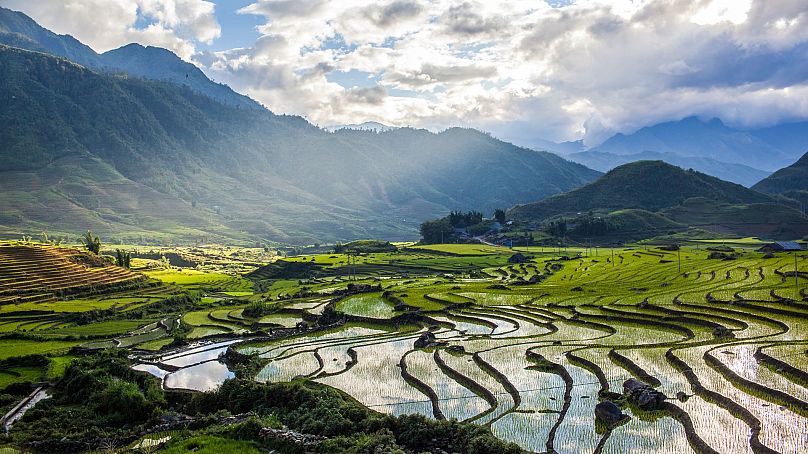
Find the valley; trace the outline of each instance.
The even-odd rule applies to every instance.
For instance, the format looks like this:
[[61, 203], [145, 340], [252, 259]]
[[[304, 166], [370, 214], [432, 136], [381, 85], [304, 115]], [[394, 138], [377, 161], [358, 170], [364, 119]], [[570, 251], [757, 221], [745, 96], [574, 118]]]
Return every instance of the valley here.
[[[803, 426], [808, 415], [808, 394], [803, 396], [807, 334], [803, 330], [808, 266], [805, 255], [756, 252], [762, 243], [754, 240], [689, 242], [680, 248], [640, 244], [617, 248], [500, 247], [480, 245], [401, 245], [388, 252], [269, 257], [260, 249], [185, 248], [161, 254], [178, 254], [196, 267], [176, 267], [159, 260], [134, 258], [133, 269], [141, 281], [121, 281], [93, 292], [62, 291], [57, 298], [3, 300], [2, 311], [3, 375], [7, 393], [23, 382], [54, 382], [57, 397], [65, 383], [55, 381], [68, 367], [109, 349], [126, 351], [130, 368], [153, 375], [173, 407], [179, 405], [171, 395], [190, 391], [216, 394], [226, 378], [271, 384], [284, 382], [322, 384], [344, 392], [372, 411], [396, 416], [417, 413], [434, 420], [453, 419], [489, 428], [496, 437], [532, 452], [617, 452], [629, 445], [633, 452], [653, 452], [675, 445], [677, 452], [742, 452], [765, 447], [784, 454], [804, 451], [805, 437], [786, 428]], [[59, 258], [86, 254], [69, 248], [17, 243], [4, 245], [3, 267], [16, 267], [11, 257], [39, 257], [29, 269], [73, 269]], [[38, 417], [58, 418], [57, 406], [42, 413], [32, 412], [11, 427], [11, 439], [23, 444], [32, 437], [59, 437], [56, 428], [43, 432]], [[668, 397], [663, 406], [645, 410], [623, 395], [625, 380], [640, 379]], [[146, 430], [145, 439], [175, 443], [227, 424], [219, 421], [191, 432], [160, 431], [146, 418], [138, 430]], [[617, 401], [627, 418], [615, 427], [600, 430], [594, 415], [596, 403]], [[43, 288], [58, 289], [51, 281], [34, 278]], [[266, 447], [278, 439], [255, 439]], [[298, 426], [276, 415], [295, 431]]]

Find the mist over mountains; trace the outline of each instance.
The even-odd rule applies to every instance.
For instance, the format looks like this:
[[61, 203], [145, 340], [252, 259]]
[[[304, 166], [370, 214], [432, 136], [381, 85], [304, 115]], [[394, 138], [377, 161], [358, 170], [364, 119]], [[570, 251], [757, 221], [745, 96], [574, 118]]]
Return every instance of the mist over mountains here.
[[681, 120], [662, 123], [642, 128], [631, 134], [616, 134], [597, 146], [587, 149], [581, 145], [577, 150], [569, 144], [547, 144], [546, 150], [560, 153], [569, 159], [600, 171], [606, 171], [623, 164], [640, 160], [660, 160], [685, 168], [691, 168], [730, 181], [750, 187], [778, 169], [791, 164], [808, 150], [808, 122], [789, 123], [751, 130], [741, 130], [727, 126], [719, 119], [704, 120], [696, 117], [689, 117]]
[[551, 154], [516, 147], [474, 130], [450, 129], [439, 134], [406, 128], [381, 133], [348, 129], [329, 134], [298, 117], [276, 115], [264, 109], [248, 109], [222, 103], [188, 86], [95, 71], [54, 56], [4, 46], [0, 51], [0, 74], [5, 82], [0, 89], [0, 117], [8, 127], [3, 128], [0, 154], [6, 163], [1, 184], [3, 213], [0, 224], [7, 233], [44, 230], [70, 234], [90, 228], [107, 235], [128, 235], [140, 238], [263, 238], [286, 242], [311, 242], [362, 237], [415, 238], [419, 222], [452, 209], [482, 209], [488, 211], [570, 190], [596, 178], [599, 173]]
[[[629, 135], [617, 134], [599, 146], [585, 151], [582, 142], [542, 143], [542, 147], [566, 156], [571, 162], [552, 153], [521, 148], [473, 129], [453, 128], [439, 133], [409, 128], [396, 128], [373, 122], [320, 129], [298, 116], [276, 115], [253, 100], [207, 78], [201, 70], [165, 49], [132, 44], [100, 54], [68, 35], [56, 35], [21, 13], [0, 8], [0, 117], [6, 126], [0, 132], [0, 156], [6, 165], [0, 170], [0, 234], [10, 236], [39, 231], [74, 235], [89, 228], [103, 235], [145, 241], [209, 239], [303, 243], [373, 237], [415, 240], [419, 223], [452, 210], [480, 210], [486, 213], [523, 204], [511, 213], [524, 213], [534, 202], [587, 185], [615, 166], [639, 160], [662, 160], [750, 187], [780, 167], [793, 163], [808, 147], [808, 123], [788, 124], [741, 132], [715, 120], [686, 119], [647, 127]], [[774, 195], [802, 195], [803, 187], [782, 189], [782, 183], [761, 184], [755, 188]], [[616, 199], [609, 208], [644, 207], [633, 200]], [[668, 187], [674, 200], [693, 196]]]

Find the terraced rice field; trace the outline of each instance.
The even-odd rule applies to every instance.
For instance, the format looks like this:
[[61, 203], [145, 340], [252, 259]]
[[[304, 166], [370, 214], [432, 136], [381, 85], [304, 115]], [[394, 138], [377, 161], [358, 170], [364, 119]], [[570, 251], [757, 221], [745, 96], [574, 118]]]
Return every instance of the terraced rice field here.
[[[370, 408], [393, 415], [419, 413], [431, 418], [453, 418], [490, 427], [493, 433], [530, 451], [567, 453], [750, 452], [808, 453], [808, 257], [797, 257], [798, 279], [795, 284], [793, 255], [766, 257], [739, 243], [736, 260], [710, 260], [709, 251], [688, 247], [678, 252], [649, 247], [622, 248], [584, 255], [582, 250], [557, 251], [539, 248], [521, 251], [530, 257], [524, 263], [508, 263], [513, 251], [491, 246], [450, 245], [412, 248], [400, 252], [361, 255], [349, 267], [343, 254], [294, 257], [289, 262], [318, 264], [315, 272], [270, 279], [271, 269], [260, 268], [248, 279], [228, 273], [173, 269], [148, 272], [153, 280], [122, 281], [122, 286], [56, 297], [62, 290], [54, 283], [50, 297], [10, 300], [0, 305], [0, 384], [44, 379], [71, 348], [128, 348], [142, 361], [136, 368], [159, 376], [167, 389], [210, 390], [234, 375], [220, 358], [229, 348], [258, 357], [263, 363], [254, 380], [269, 382], [309, 379], [343, 390]], [[622, 398], [624, 380], [641, 379], [667, 396], [667, 404], [657, 411], [645, 411]], [[624, 423], [607, 431], [595, 424], [594, 407], [602, 400], [616, 401], [628, 417]], [[49, 366], [2, 362], [32, 353], [52, 358]], [[177, 299], [187, 305], [180, 312], [167, 303], [155, 312], [126, 313]], [[67, 271], [75, 268], [59, 254], [43, 247], [51, 263], [64, 263]], [[179, 350], [168, 346], [178, 331], [192, 344]], [[117, 316], [85, 323], [84, 317], [92, 312]], [[416, 348], [416, 340], [432, 336], [436, 342]], [[57, 279], [43, 270], [37, 279]], [[16, 287], [15, 297], [29, 295]], [[8, 262], [10, 273], [21, 265]], [[201, 298], [188, 303], [188, 293]]]
[[[587, 452], [740, 452], [808, 453], [808, 304], [803, 283], [794, 287], [792, 255], [767, 258], [751, 250], [741, 251], [740, 259], [728, 261], [708, 259], [706, 251], [688, 248], [681, 251], [682, 268], [680, 272], [677, 252], [649, 248], [601, 250], [599, 255], [560, 260], [556, 255], [538, 254], [527, 263], [489, 266], [497, 252], [484, 248], [459, 250], [464, 258], [490, 254], [478, 263], [483, 279], [455, 269], [455, 275], [438, 278], [390, 278], [381, 285], [409, 305], [425, 296], [441, 308], [412, 306], [407, 312], [416, 311], [420, 318], [418, 331], [394, 331], [398, 314], [378, 293], [343, 298], [335, 307], [353, 315], [377, 319], [391, 329], [378, 331], [347, 328], [255, 345], [239, 344], [242, 352], [258, 351], [271, 360], [257, 378], [264, 382], [307, 377], [341, 389], [373, 409], [392, 414], [418, 412], [433, 418], [454, 418], [490, 426], [494, 433], [531, 451], [568, 453]], [[618, 398], [628, 378], [641, 379], [667, 395], [667, 407], [650, 413]], [[614, 399], [629, 417], [626, 423], [607, 431], [596, 429], [593, 410], [598, 401]], [[426, 348], [415, 348], [414, 339], [431, 330], [440, 343]], [[801, 276], [808, 277], [808, 260], [800, 256], [798, 266]], [[292, 302], [306, 311], [305, 301]]]

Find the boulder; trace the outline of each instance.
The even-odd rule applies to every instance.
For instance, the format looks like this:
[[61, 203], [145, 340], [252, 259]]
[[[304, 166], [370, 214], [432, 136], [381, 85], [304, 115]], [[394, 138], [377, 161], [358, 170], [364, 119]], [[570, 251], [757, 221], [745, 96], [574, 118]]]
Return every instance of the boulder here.
[[722, 326], [719, 326], [714, 328], [712, 332], [714, 337], [719, 338], [732, 338], [735, 336], [733, 331], [727, 328]]
[[414, 343], [414, 348], [419, 349], [428, 348], [428, 347], [436, 345], [437, 343], [435, 335], [431, 332], [427, 331], [420, 335], [418, 339]]
[[624, 390], [624, 394], [629, 402], [646, 411], [654, 411], [660, 409], [666, 398], [666, 396], [649, 385], [637, 379], [632, 378], [625, 381], [623, 385]]
[[596, 404], [594, 411], [596, 420], [601, 422], [607, 426], [612, 427], [619, 423], [625, 416], [618, 405], [610, 401], [604, 401]]

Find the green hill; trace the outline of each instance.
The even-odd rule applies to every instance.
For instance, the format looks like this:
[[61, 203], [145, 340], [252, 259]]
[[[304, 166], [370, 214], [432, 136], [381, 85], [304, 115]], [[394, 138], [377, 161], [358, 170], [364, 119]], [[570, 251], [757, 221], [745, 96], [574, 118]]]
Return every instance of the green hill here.
[[681, 205], [663, 210], [661, 214], [681, 224], [722, 234], [745, 237], [754, 236], [766, 238], [785, 239], [804, 238], [808, 233], [808, 220], [799, 211], [784, 205], [773, 203], [736, 204], [720, 203], [703, 198], [693, 198], [686, 201]]
[[796, 162], [790, 166], [781, 169], [753, 186], [753, 189], [772, 195], [780, 195], [799, 201], [803, 206], [808, 205], [808, 153], [806, 153]]
[[638, 161], [617, 167], [596, 181], [578, 189], [529, 204], [516, 206], [509, 211], [509, 216], [514, 219], [526, 221], [540, 221], [559, 214], [573, 214], [581, 212], [596, 211], [608, 212], [625, 209], [640, 209], [654, 212], [669, 207], [674, 206], [691, 197], [703, 197], [724, 203], [763, 203], [773, 201], [770, 197], [736, 184], [727, 182], [696, 171], [687, 170], [659, 161]]
[[302, 243], [364, 238], [415, 239], [419, 222], [454, 209], [493, 209], [539, 199], [578, 187], [598, 177], [599, 173], [551, 154], [516, 147], [475, 130], [451, 129], [438, 134], [407, 128], [383, 132], [344, 130], [329, 134], [300, 118], [221, 104], [188, 88], [164, 82], [100, 73], [50, 55], [0, 46], [0, 122], [0, 158], [5, 162], [0, 173], [0, 234], [13, 235], [23, 232], [77, 233], [92, 227], [99, 234], [123, 239], [192, 241], [199, 238], [224, 237], [243, 240], [261, 238], [283, 242]]
[[513, 207], [507, 214], [510, 218], [523, 223], [536, 224], [540, 222], [552, 229], [562, 221], [565, 225], [565, 234], [573, 238], [599, 237], [614, 240], [634, 240], [667, 235], [690, 228], [725, 235], [758, 236], [769, 238], [793, 239], [808, 235], [808, 223], [802, 213], [787, 205], [778, 203], [768, 195], [691, 170], [686, 170], [658, 161], [639, 161], [615, 168], [596, 181], [578, 189], [537, 202]]

